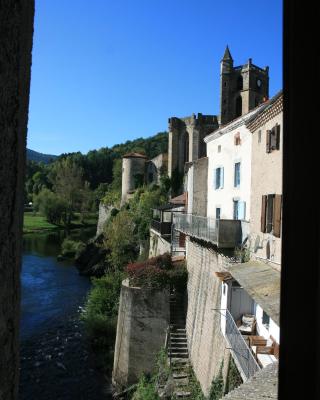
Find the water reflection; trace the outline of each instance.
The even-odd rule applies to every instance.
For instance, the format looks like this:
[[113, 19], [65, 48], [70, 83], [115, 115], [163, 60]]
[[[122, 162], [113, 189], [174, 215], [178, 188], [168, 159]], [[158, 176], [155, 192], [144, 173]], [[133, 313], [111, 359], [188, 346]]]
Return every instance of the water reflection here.
[[[87, 292], [90, 286], [90, 280], [79, 275], [72, 262], [68, 261], [58, 262], [56, 258], [60, 251], [61, 243], [68, 233], [61, 231], [43, 234], [29, 234], [24, 236], [24, 248], [21, 278], [22, 289], [21, 310], [21, 339], [28, 338], [34, 334], [38, 334], [63, 323], [66, 318], [72, 313], [76, 312], [79, 305], [83, 303]], [[73, 231], [68, 235], [74, 239], [80, 239], [85, 240], [94, 235], [94, 229], [90, 229]]]

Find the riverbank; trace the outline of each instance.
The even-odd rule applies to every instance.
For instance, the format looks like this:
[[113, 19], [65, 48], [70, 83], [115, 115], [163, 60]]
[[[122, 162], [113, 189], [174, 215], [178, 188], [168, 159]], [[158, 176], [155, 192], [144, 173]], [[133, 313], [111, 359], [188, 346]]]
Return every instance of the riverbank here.
[[[31, 233], [52, 232], [67, 229], [63, 226], [60, 226], [52, 224], [47, 221], [45, 217], [38, 213], [28, 211], [24, 213], [24, 219], [23, 232], [24, 234]], [[84, 219], [84, 223], [80, 223], [80, 214], [76, 212], [72, 221], [70, 229], [76, 229], [89, 227], [97, 225], [98, 217], [98, 213], [91, 213]]]
[[19, 400], [75, 400], [92, 400], [111, 399], [111, 379], [98, 369], [97, 361], [89, 346], [88, 342], [85, 338], [83, 322], [75, 315], [61, 324], [41, 335], [29, 338], [21, 341], [20, 390]]

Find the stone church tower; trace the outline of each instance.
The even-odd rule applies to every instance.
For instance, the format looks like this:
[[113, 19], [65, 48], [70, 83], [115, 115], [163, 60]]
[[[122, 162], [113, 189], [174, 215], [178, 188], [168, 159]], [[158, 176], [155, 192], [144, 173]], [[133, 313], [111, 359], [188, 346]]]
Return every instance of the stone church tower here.
[[261, 68], [252, 64], [252, 59], [250, 58], [247, 64], [235, 67], [233, 65], [233, 60], [229, 49], [227, 45], [221, 64], [220, 85], [220, 124], [224, 125], [236, 118], [247, 113], [268, 98], [269, 92], [269, 67]]

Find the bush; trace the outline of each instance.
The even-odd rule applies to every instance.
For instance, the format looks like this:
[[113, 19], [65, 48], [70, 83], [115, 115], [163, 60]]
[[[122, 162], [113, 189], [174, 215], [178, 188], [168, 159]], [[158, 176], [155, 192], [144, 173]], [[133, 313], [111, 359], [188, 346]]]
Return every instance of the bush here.
[[64, 201], [60, 199], [57, 195], [48, 189], [45, 188], [41, 190], [39, 194], [34, 196], [34, 204], [35, 210], [39, 210], [42, 215], [44, 215], [48, 222], [58, 225], [66, 223], [66, 205]]
[[150, 379], [148, 379], [144, 374], [140, 379], [138, 383], [137, 389], [132, 398], [132, 400], [155, 400], [160, 399], [160, 398], [157, 393], [154, 381]]
[[116, 272], [109, 273], [100, 278], [92, 278], [92, 287], [87, 297], [86, 304], [81, 316], [82, 319], [85, 323], [86, 332], [96, 348], [104, 350], [108, 345], [112, 345], [115, 339], [116, 325], [120, 293], [121, 289], [121, 283], [124, 277], [122, 273]]
[[62, 250], [62, 255], [66, 257], [75, 257], [75, 258], [83, 251], [85, 247], [85, 243], [84, 243], [81, 241], [75, 241], [71, 239], [67, 238], [65, 238], [61, 246]]
[[130, 285], [140, 287], [148, 287], [161, 289], [170, 286], [174, 286], [177, 290], [181, 292], [185, 290], [187, 282], [187, 271], [184, 264], [174, 266], [170, 254], [166, 253], [166, 254], [151, 258], [143, 262], [132, 263], [127, 266], [126, 271], [129, 277]]
[[218, 400], [222, 398], [224, 394], [224, 384], [222, 372], [223, 366], [223, 361], [220, 365], [220, 367], [218, 375], [214, 378], [212, 382], [209, 396], [209, 400]]

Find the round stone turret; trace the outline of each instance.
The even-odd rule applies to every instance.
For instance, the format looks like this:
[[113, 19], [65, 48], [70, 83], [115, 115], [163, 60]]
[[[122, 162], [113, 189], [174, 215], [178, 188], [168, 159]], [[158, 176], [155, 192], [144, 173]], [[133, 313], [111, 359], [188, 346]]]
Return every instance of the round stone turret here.
[[128, 200], [133, 194], [136, 189], [144, 183], [145, 179], [145, 173], [147, 158], [145, 155], [138, 153], [128, 153], [123, 156], [122, 161], [122, 190], [121, 205], [125, 204]]

